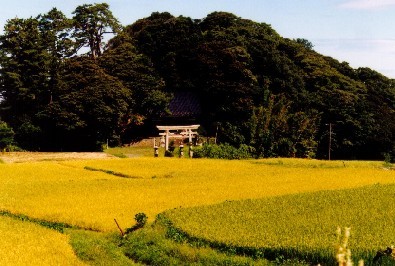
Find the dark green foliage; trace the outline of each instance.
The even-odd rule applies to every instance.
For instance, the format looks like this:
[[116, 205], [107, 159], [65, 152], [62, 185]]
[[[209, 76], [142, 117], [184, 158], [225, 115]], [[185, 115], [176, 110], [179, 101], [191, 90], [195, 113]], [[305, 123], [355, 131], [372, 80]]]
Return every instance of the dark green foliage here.
[[123, 124], [122, 141], [127, 142], [134, 138], [143, 137], [147, 134], [146, 122], [155, 117], [160, 116], [161, 113], [166, 113], [169, 102], [172, 95], [164, 90], [164, 81], [155, 71], [149, 58], [143, 54], [139, 53], [133, 45], [129, 37], [118, 36], [120, 42], [122, 38], [122, 43], [118, 45], [113, 41], [110, 50], [106, 51], [99, 61], [102, 68], [110, 75], [119, 79], [125, 87], [130, 91], [129, 104], [129, 108], [122, 122]]
[[117, 19], [113, 15], [109, 8], [109, 4], [103, 3], [99, 4], [85, 4], [77, 7], [73, 13], [74, 15], [73, 19], [74, 27], [73, 36], [76, 40], [76, 49], [78, 50], [83, 47], [88, 47], [90, 56], [95, 59], [102, 54], [104, 33], [105, 34], [110, 32], [115, 33], [119, 32], [121, 27]]
[[32, 218], [28, 216], [21, 214], [14, 214], [8, 211], [2, 210], [0, 212], [0, 216], [4, 216], [23, 221], [31, 222], [39, 225], [45, 227], [58, 231], [62, 233], [63, 233], [66, 228], [79, 228], [65, 223], [59, 222], [52, 222], [40, 219]]
[[384, 153], [384, 167], [391, 168], [391, 169], [394, 168], [392, 164], [394, 161], [395, 163], [395, 158], [392, 158], [390, 154], [388, 153]]
[[226, 143], [224, 144], [218, 144], [220, 145], [212, 144], [205, 144], [201, 147], [195, 147], [193, 157], [196, 158], [204, 158], [227, 159], [246, 159], [251, 157], [254, 151], [252, 147], [242, 144], [239, 148], [236, 148]]
[[133, 176], [129, 175], [119, 172], [111, 171], [113, 170], [100, 169], [87, 166], [84, 167], [85, 170], [94, 171], [102, 172], [108, 174], [113, 175], [118, 177], [127, 178], [141, 178], [143, 177], [137, 176]]
[[42, 38], [38, 29], [39, 23], [36, 19], [21, 19], [15, 18], [8, 21], [4, 28], [4, 33], [0, 38], [0, 66], [1, 95], [3, 99], [0, 104], [4, 108], [0, 117], [5, 121], [18, 133], [19, 126], [25, 122], [30, 122], [35, 112], [40, 109], [43, 104], [48, 103], [49, 99], [46, 89], [46, 70], [47, 63], [45, 59], [46, 52], [45, 47], [42, 42]]
[[254, 155], [256, 158], [277, 156], [286, 157], [299, 157], [314, 158], [317, 144], [314, 138], [318, 129], [319, 116], [316, 112], [310, 111], [307, 113], [302, 112], [290, 113], [291, 101], [287, 100], [283, 95], [278, 96], [271, 96], [268, 100], [267, 106], [261, 106], [254, 108], [249, 124], [251, 134], [250, 141], [250, 145], [255, 148]]
[[170, 151], [171, 150], [166, 150], [164, 154], [165, 157], [174, 157], [174, 152]]
[[0, 121], [0, 151], [4, 150], [5, 148], [13, 143], [14, 139], [14, 133], [12, 129], [6, 123], [2, 121]]
[[170, 140], [169, 145], [169, 149], [165, 151], [165, 152], [164, 156], [167, 157], [174, 157], [175, 155], [175, 148], [176, 150], [175, 142], [174, 140]]
[[81, 57], [68, 60], [62, 73], [62, 81], [53, 97], [53, 102], [47, 106], [43, 111], [37, 114], [40, 122], [46, 133], [51, 133], [47, 140], [48, 142], [52, 139], [56, 143], [57, 140], [52, 138], [60, 138], [63, 139], [60, 149], [65, 150], [100, 150], [102, 144], [108, 140], [112, 144], [116, 143], [119, 139], [119, 135], [123, 128], [123, 122], [129, 110], [130, 92], [118, 79], [107, 74], [97, 65], [95, 60], [85, 57]]
[[[77, 6], [71, 20], [55, 9], [36, 18], [8, 20], [0, 40], [0, 68], [1, 118], [14, 130], [16, 144], [30, 150], [97, 150], [108, 141], [113, 146], [152, 134], [154, 126], [165, 115], [169, 115], [169, 101], [178, 91], [195, 94], [202, 108], [201, 124], [209, 136], [217, 135], [217, 143], [228, 143], [236, 148], [245, 145], [254, 147], [253, 157], [271, 157], [275, 156], [328, 158], [329, 124], [333, 125], [331, 152], [333, 159], [382, 159], [382, 154], [387, 153], [395, 158], [395, 81], [367, 68], [353, 69], [345, 62], [321, 55], [313, 50], [313, 44], [305, 39], [290, 40], [281, 37], [268, 24], [253, 22], [225, 12], [215, 12], [200, 20], [156, 12], [122, 29], [106, 3]], [[107, 31], [117, 34], [104, 48], [101, 43]], [[70, 58], [82, 46], [88, 47], [91, 60], [83, 54]]]
[[126, 229], [126, 233], [130, 233], [134, 231], [144, 227], [147, 222], [148, 218], [146, 214], [144, 213], [138, 213], [135, 215], [135, 219], [136, 223], [135, 225], [131, 227]]

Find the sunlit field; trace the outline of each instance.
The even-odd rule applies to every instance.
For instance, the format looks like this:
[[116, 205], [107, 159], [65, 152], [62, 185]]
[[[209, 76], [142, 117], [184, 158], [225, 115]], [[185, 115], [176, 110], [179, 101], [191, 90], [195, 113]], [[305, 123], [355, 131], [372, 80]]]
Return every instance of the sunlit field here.
[[388, 185], [374, 185], [346, 190], [324, 191], [252, 200], [230, 201], [215, 205], [178, 209], [166, 211], [162, 216], [171, 221], [171, 226], [184, 233], [190, 238], [201, 239], [214, 245], [224, 244], [230, 248], [238, 247], [241, 251], [246, 250], [252, 254], [266, 254], [273, 257], [286, 256], [316, 263], [325, 262], [334, 265], [336, 251], [334, 247], [337, 237], [335, 233], [338, 227], [350, 227], [352, 232], [350, 242], [356, 265], [359, 259], [363, 259], [367, 262], [371, 262], [378, 251], [395, 244], [395, 202], [393, 198], [395, 194], [395, 184]]
[[[232, 161], [200, 159], [136, 158], [130, 159], [95, 160], [51, 162], [36, 162], [12, 164], [0, 164], [1, 177], [0, 198], [0, 209], [22, 214], [51, 221], [60, 221], [84, 228], [103, 231], [117, 231], [114, 217], [124, 228], [134, 224], [133, 216], [142, 211], [148, 215], [149, 221], [153, 221], [158, 213], [169, 209], [213, 204], [231, 200], [254, 199], [312, 191], [343, 189], [378, 183], [395, 183], [394, 172], [381, 168], [382, 163], [358, 162], [327, 162], [311, 160], [299, 160], [283, 159]], [[120, 177], [99, 171], [92, 171], [86, 169], [97, 169], [126, 174], [129, 178]]]
[[1, 252], [0, 259], [0, 265], [83, 265], [77, 258], [69, 244], [69, 240], [68, 236], [32, 223], [19, 221], [8, 217], [0, 217], [0, 248]]

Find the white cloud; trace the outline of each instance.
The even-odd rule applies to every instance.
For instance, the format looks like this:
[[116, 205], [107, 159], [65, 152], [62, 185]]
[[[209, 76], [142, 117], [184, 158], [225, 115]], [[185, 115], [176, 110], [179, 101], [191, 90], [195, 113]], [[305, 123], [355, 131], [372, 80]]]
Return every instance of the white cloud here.
[[344, 3], [339, 5], [341, 8], [352, 9], [365, 9], [367, 10], [378, 9], [390, 6], [395, 6], [395, 0], [349, 0]]

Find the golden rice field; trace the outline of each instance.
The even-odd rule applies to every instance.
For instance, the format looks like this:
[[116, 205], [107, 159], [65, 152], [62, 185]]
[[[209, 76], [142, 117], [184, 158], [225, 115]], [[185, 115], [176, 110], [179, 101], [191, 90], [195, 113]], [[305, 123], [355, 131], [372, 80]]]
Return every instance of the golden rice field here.
[[[229, 161], [225, 160], [162, 158], [144, 158], [85, 160], [66, 160], [12, 163], [0, 164], [0, 210], [5, 210], [15, 214], [23, 214], [33, 218], [61, 222], [84, 228], [107, 232], [118, 231], [114, 221], [115, 217], [123, 229], [134, 224], [134, 214], [141, 212], [147, 213], [150, 222], [154, 220], [156, 215], [170, 209], [210, 205], [232, 200], [259, 199], [299, 193], [360, 187], [377, 183], [384, 184], [395, 183], [395, 172], [382, 168], [382, 162], [364, 162], [336, 161], [326, 162], [314, 160], [294, 159], [273, 159]], [[36, 232], [32, 230], [26, 235], [35, 239]], [[7, 245], [13, 245], [16, 240], [10, 236]], [[129, 178], [116, 176], [108, 173], [121, 173]], [[48, 233], [36, 233], [42, 236]], [[68, 242], [64, 239], [58, 243]]]
[[[172, 208], [205, 205], [231, 200], [262, 198], [311, 191], [351, 188], [376, 183], [395, 183], [394, 171], [382, 170], [380, 163], [345, 162], [346, 168], [341, 161], [325, 163], [321, 161], [284, 159], [235, 161], [200, 159], [198, 160], [159, 158], [137, 158], [133, 159], [92, 160], [53, 162], [35, 162], [12, 164], [0, 164], [1, 177], [0, 198], [0, 209], [22, 214], [51, 221], [59, 221], [85, 228], [103, 231], [116, 231], [115, 217], [123, 227], [132, 225], [134, 214], [144, 211], [152, 221], [158, 213]], [[91, 168], [109, 170], [123, 173], [137, 178], [122, 178], [101, 172], [85, 170], [87, 166]]]
[[231, 247], [237, 247], [242, 251], [246, 250], [250, 253], [264, 254], [273, 258], [281, 256], [298, 257], [303, 260], [318, 263], [331, 261], [330, 265], [335, 264], [335, 251], [333, 247], [336, 242], [335, 232], [339, 226], [351, 228], [351, 238], [349, 242], [357, 265], [359, 259], [364, 259], [368, 266], [378, 251], [395, 244], [395, 188], [394, 183], [384, 185], [374, 185], [351, 189], [314, 192], [251, 200], [229, 201], [214, 205], [168, 210], [160, 216], [171, 222], [171, 227], [185, 234], [190, 238], [203, 240], [214, 245], [222, 244]]
[[8, 217], [0, 217], [0, 248], [1, 252], [0, 259], [0, 265], [64, 265], [65, 261], [69, 265], [83, 265], [77, 258], [69, 244], [68, 236], [32, 223], [19, 221]]

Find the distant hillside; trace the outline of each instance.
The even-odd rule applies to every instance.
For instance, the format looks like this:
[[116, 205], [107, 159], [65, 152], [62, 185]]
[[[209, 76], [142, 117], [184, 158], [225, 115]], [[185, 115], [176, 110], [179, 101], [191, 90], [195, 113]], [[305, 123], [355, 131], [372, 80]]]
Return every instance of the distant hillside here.
[[395, 81], [388, 78], [368, 68], [353, 69], [345, 62], [321, 55], [313, 50], [313, 44], [304, 39], [292, 40], [280, 37], [269, 25], [240, 18], [232, 14], [223, 12], [215, 12], [200, 21], [185, 17], [175, 17], [167, 13], [153, 13], [150, 17], [139, 20], [125, 28], [128, 38], [118, 36], [110, 42], [112, 52], [119, 50], [128, 42], [139, 52], [150, 60], [155, 71], [165, 82], [165, 90], [169, 92], [180, 91], [192, 91], [200, 95], [203, 112], [202, 122], [206, 131], [212, 134], [219, 124], [219, 140], [235, 145], [246, 144], [257, 148], [257, 156], [298, 156], [302, 157], [314, 154], [321, 158], [327, 157], [329, 144], [329, 123], [332, 128], [331, 140], [332, 158], [358, 158], [383, 159], [383, 153], [395, 153]]
[[[114, 145], [151, 134], [156, 123], [165, 117], [170, 121], [182, 123], [182, 114], [189, 114], [188, 121], [199, 122], [202, 126], [201, 131], [209, 135], [218, 134], [218, 141], [236, 146], [245, 145], [251, 146], [255, 157], [307, 157], [328, 158], [330, 146], [332, 159], [381, 159], [395, 156], [395, 81], [367, 68], [352, 69], [348, 64], [315, 52], [313, 44], [304, 39], [291, 40], [282, 37], [267, 24], [244, 19], [225, 12], [214, 12], [199, 20], [181, 16], [175, 17], [168, 13], [155, 13], [121, 29], [105, 4], [78, 6], [76, 15], [70, 20], [56, 10], [35, 19], [14, 19], [9, 21], [0, 40], [0, 80], [3, 100], [0, 104], [0, 117], [15, 131], [15, 144], [29, 150], [95, 150], [108, 141]], [[92, 39], [83, 26], [86, 20], [77, 14], [94, 13], [101, 9], [108, 20], [101, 21], [106, 28], [117, 33], [102, 50], [99, 41], [103, 40], [98, 27], [96, 39]], [[200, 111], [180, 110], [189, 108], [173, 106], [179, 101], [172, 98], [184, 94], [182, 103], [193, 102]], [[90, 49], [87, 54], [76, 53], [84, 45]], [[101, 23], [90, 21], [93, 28]], [[91, 20], [103, 18], [91, 16]], [[194, 99], [185, 99], [189, 94]]]

